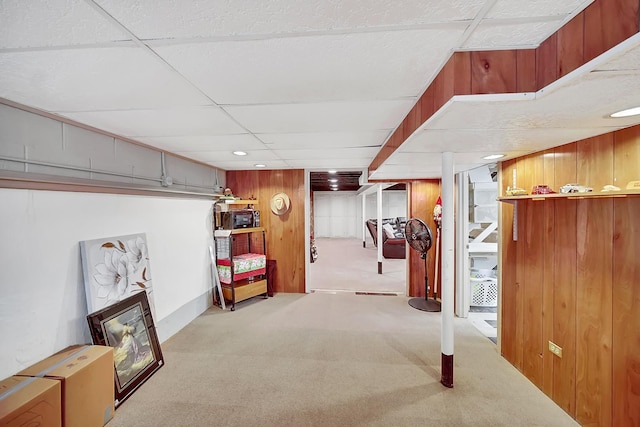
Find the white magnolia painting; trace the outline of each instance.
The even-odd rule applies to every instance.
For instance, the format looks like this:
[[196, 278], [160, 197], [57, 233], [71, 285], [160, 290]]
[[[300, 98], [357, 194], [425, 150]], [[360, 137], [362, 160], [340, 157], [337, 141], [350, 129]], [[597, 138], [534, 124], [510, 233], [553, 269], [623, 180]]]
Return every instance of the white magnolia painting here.
[[120, 301], [136, 292], [146, 291], [153, 317], [155, 318], [155, 312], [153, 300], [153, 290], [146, 236], [145, 232], [131, 235], [82, 241], [80, 243], [88, 312], [92, 313]]

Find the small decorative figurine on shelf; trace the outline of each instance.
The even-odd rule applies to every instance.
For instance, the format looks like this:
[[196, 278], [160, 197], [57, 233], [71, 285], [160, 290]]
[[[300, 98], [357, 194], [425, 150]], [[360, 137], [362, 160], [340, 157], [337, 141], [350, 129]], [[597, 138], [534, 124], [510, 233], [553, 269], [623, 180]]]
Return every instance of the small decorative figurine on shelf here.
[[240, 198], [236, 197], [235, 197], [231, 189], [229, 188], [225, 188], [223, 194], [220, 198], [222, 200], [235, 200]]
[[563, 185], [565, 186], [560, 187], [560, 193], [564, 194], [577, 193], [581, 193], [592, 192], [593, 188], [585, 186], [575, 183], [571, 183], [567, 184]]
[[601, 191], [602, 192], [607, 192], [618, 191], [622, 190], [618, 187], [614, 185], [608, 184], [609, 185], [604, 185]]
[[534, 195], [551, 194], [555, 194], [555, 190], [554, 192], [548, 185], [544, 185], [540, 184], [541, 185], [534, 185], [532, 188], [531, 194]]
[[528, 195], [528, 193], [523, 189], [516, 187], [507, 187], [506, 194], [506, 196], [519, 196]]

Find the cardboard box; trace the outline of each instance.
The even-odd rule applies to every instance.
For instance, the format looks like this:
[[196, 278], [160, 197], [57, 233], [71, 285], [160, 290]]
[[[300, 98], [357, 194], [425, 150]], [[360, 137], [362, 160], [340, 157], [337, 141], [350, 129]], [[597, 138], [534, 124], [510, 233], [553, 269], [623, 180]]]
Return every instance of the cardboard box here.
[[45, 427], [58, 427], [62, 426], [61, 405], [61, 385], [59, 381], [47, 379], [14, 376], [0, 381], [0, 427], [40, 426]]
[[62, 388], [62, 425], [66, 427], [102, 427], [113, 417], [115, 393], [114, 388], [114, 371], [113, 348], [105, 346], [90, 345], [92, 346], [75, 346], [64, 350], [18, 373], [17, 376], [40, 377], [59, 381]]

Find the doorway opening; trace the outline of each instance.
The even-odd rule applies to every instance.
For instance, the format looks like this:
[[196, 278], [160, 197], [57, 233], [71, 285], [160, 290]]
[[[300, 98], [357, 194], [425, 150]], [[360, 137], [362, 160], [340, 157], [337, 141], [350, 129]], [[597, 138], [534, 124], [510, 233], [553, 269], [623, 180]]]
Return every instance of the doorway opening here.
[[498, 194], [496, 165], [486, 165], [479, 168], [469, 171], [468, 235], [469, 274], [467, 280], [470, 298], [469, 311], [469, 320], [476, 328], [493, 342], [497, 344], [497, 330], [498, 282], [497, 238], [498, 218]]
[[[312, 292], [344, 292], [387, 295], [406, 295], [406, 258], [384, 258], [382, 264], [382, 274], [378, 274], [377, 248], [369, 231], [364, 226], [366, 220], [375, 217], [377, 200], [376, 194], [364, 194], [366, 187], [359, 182], [362, 172], [339, 172], [332, 174], [325, 172], [310, 172], [310, 222], [311, 250], [317, 257], [312, 255], [309, 267], [308, 290]], [[406, 187], [402, 185], [383, 191], [383, 217], [404, 217], [406, 213]], [[356, 185], [353, 181], [353, 175], [357, 175]], [[346, 183], [351, 178], [351, 184]]]

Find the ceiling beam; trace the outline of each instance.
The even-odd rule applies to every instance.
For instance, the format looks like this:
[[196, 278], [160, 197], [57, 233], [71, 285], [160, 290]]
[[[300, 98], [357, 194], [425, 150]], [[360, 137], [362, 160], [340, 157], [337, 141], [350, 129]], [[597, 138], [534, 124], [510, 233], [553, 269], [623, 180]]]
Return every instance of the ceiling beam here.
[[444, 66], [397, 128], [389, 137], [368, 168], [369, 177], [418, 129], [454, 96], [499, 93], [536, 92], [583, 65], [640, 31], [640, 24], [637, 19], [639, 8], [638, 0], [596, 0], [548, 38], [535, 49], [523, 49], [492, 51], [454, 52]]

